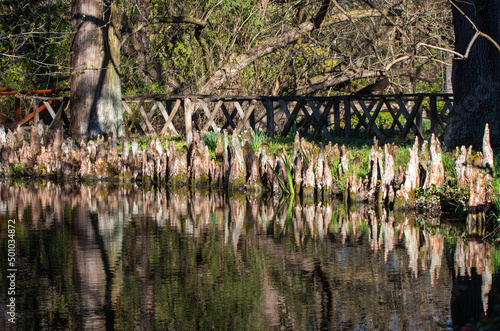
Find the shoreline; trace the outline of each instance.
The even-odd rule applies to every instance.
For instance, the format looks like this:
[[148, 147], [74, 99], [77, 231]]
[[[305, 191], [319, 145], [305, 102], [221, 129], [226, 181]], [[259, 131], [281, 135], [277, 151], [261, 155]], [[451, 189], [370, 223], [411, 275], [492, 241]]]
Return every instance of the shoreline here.
[[294, 141], [271, 153], [269, 143], [263, 139], [257, 147], [254, 143], [255, 133], [249, 131], [230, 138], [226, 130], [217, 136], [210, 151], [207, 143], [197, 130], [188, 135], [185, 147], [163, 137], [152, 137], [146, 145], [142, 146], [135, 140], [105, 138], [77, 142], [63, 137], [61, 129], [57, 128], [52, 133], [44, 133], [43, 129], [33, 127], [28, 138], [21, 132], [4, 131], [0, 126], [0, 178], [46, 179], [58, 182], [92, 183], [96, 182], [127, 183], [190, 189], [194, 188], [241, 193], [260, 194], [265, 193], [296, 197], [304, 201], [321, 201], [340, 199], [347, 203], [366, 203], [404, 210], [421, 209], [434, 209], [459, 204], [461, 208], [474, 212], [485, 212], [492, 209], [493, 201], [492, 183], [494, 172], [494, 160], [489, 141], [489, 129], [486, 125], [483, 143], [483, 153], [465, 147], [457, 148], [447, 167], [454, 167], [455, 179], [446, 178], [441, 147], [438, 139], [433, 136], [420, 144], [417, 138], [412, 146], [403, 152], [409, 155], [406, 163], [398, 166], [395, 162], [399, 147], [394, 144], [386, 144], [381, 148], [375, 138], [368, 155], [346, 150], [345, 145], [312, 143], [296, 135]]

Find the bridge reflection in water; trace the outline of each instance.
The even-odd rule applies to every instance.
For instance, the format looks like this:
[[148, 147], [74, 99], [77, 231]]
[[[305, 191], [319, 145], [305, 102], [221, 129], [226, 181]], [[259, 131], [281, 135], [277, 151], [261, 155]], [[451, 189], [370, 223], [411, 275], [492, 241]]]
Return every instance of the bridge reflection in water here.
[[[260, 196], [210, 194], [202, 192], [168, 192], [162, 189], [144, 190], [136, 186], [114, 187], [107, 185], [57, 185], [50, 183], [4, 183], [0, 184], [0, 218], [2, 226], [1, 256], [7, 256], [6, 225], [8, 219], [17, 219], [18, 306], [19, 318], [16, 326], [26, 329], [48, 329], [71, 328], [98, 329], [166, 328], [177, 329], [331, 329], [429, 329], [444, 328], [496, 313], [493, 309], [498, 296], [491, 293], [496, 282], [495, 248], [480, 240], [466, 239], [469, 227], [443, 222], [431, 227], [432, 219], [423, 224], [417, 214], [402, 214], [360, 206], [347, 208], [342, 204], [298, 204]], [[2, 282], [1, 301], [7, 302], [5, 283]], [[2, 279], [7, 268], [2, 258]], [[0, 328], [6, 329], [6, 319], [1, 319]]]

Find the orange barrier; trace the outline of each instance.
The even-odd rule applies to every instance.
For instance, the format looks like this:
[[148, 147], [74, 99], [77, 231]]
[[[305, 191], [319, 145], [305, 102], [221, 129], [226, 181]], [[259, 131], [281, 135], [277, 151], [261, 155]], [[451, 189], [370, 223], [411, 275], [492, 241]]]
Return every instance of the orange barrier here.
[[[30, 91], [18, 91], [8, 88], [0, 88], [0, 96], [16, 96], [15, 98], [14, 111], [15, 115], [14, 119], [13, 119], [7, 115], [0, 112], [0, 121], [8, 122], [11, 125], [15, 127], [23, 125], [32, 119], [36, 122], [38, 119], [38, 114], [43, 110], [47, 109], [47, 104], [52, 106], [55, 102], [55, 100], [47, 99], [40, 107], [34, 99], [33, 106], [33, 111], [26, 116], [25, 118], [21, 119], [21, 99], [23, 95], [30, 95], [45, 94], [49, 93], [56, 94], [63, 92], [69, 91], [69, 88], [57, 89], [45, 89]], [[52, 116], [53, 111], [51, 111]]]

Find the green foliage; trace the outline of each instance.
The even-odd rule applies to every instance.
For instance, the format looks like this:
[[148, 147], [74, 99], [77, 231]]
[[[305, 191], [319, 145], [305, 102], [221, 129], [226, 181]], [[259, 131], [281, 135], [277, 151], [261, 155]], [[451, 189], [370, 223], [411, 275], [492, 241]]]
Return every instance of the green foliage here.
[[210, 152], [214, 152], [217, 146], [217, 141], [219, 134], [219, 133], [212, 131], [210, 132], [208, 132], [204, 133], [203, 138], [204, 143], [207, 145], [210, 151]]
[[259, 130], [252, 132], [252, 149], [255, 151], [257, 151], [260, 145], [266, 140], [267, 136], [264, 131], [260, 130]]
[[13, 162], [12, 162], [10, 163], [9, 164], [10, 168], [12, 173], [17, 174], [21, 174], [23, 169], [22, 164], [20, 161], [17, 165]]
[[[6, 86], [21, 90], [29, 90], [42, 88], [52, 88], [67, 84], [68, 53], [71, 38], [70, 31], [70, 21], [64, 19], [57, 14], [70, 11], [70, 2], [58, 0], [49, 3], [38, 1], [30, 1], [20, 6], [18, 1], [7, 0], [2, 2], [0, 9], [0, 69], [2, 73], [0, 80], [0, 87]], [[53, 14], [47, 22], [47, 10]]]
[[453, 154], [450, 152], [443, 151], [442, 154], [442, 158], [445, 178], [451, 186], [457, 183], [457, 178], [455, 166], [455, 162]]
[[[496, 151], [494, 161], [494, 175], [491, 184], [492, 194], [493, 192], [493, 197], [496, 201], [500, 201], [500, 155], [499, 151]], [[499, 211], [500, 213], [500, 206], [497, 205], [497, 211]]]
[[280, 135], [282, 134], [279, 133], [275, 134], [273, 139], [270, 139], [269, 144], [269, 150], [271, 153], [275, 153], [278, 149], [283, 149], [287, 152], [288, 156], [292, 154], [293, 146], [294, 139], [291, 134], [285, 137], [284, 137]]
[[290, 161], [287, 155], [285, 154], [283, 155], [282, 156], [283, 162], [285, 166], [285, 169], [288, 181], [288, 190], [289, 194], [293, 197], [295, 195], [293, 178], [292, 173], [292, 166]]

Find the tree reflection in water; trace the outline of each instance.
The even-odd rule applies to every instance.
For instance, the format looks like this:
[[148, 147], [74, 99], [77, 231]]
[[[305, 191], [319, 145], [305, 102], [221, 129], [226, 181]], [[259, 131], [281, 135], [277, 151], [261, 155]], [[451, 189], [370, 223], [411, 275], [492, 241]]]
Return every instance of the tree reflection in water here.
[[[492, 247], [484, 242], [463, 239], [468, 230], [478, 228], [468, 224], [460, 228], [446, 223], [434, 227], [418, 226], [417, 216], [361, 206], [346, 208], [343, 204], [297, 203], [259, 196], [230, 195], [202, 192], [168, 192], [163, 189], [142, 189], [136, 186], [84, 185], [41, 183], [0, 183], [2, 236], [6, 237], [6, 219], [18, 219], [18, 267], [20, 271], [18, 300], [19, 320], [16, 326], [26, 329], [46, 329], [69, 328], [100, 329], [164, 328], [177, 329], [333, 329], [434, 329], [479, 318], [488, 312], [488, 296], [494, 282]], [[6, 240], [2, 240], [0, 256], [7, 256]], [[2, 280], [7, 267], [5, 259], [1, 259]], [[3, 288], [0, 299], [4, 302], [8, 299]], [[0, 327], [5, 330], [6, 320], [1, 320]]]

